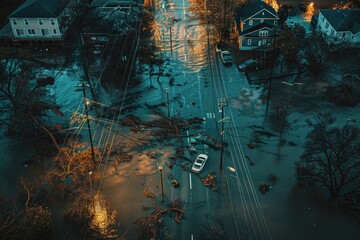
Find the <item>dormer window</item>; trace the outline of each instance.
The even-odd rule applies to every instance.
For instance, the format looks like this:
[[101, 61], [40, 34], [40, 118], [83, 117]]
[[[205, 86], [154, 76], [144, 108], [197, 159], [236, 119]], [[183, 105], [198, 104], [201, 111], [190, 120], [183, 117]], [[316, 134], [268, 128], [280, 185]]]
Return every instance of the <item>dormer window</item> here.
[[17, 25], [17, 23], [16, 19], [14, 19], [12, 20], [13, 24], [13, 25]]
[[28, 19], [24, 19], [24, 23], [25, 25], [29, 25], [29, 20]]
[[54, 19], [50, 19], [50, 23], [51, 25], [55, 25], [55, 23]]
[[249, 20], [249, 26], [252, 26], [253, 24], [253, 20]]
[[39, 25], [43, 25], [43, 20], [42, 19], [38, 19], [38, 21]]

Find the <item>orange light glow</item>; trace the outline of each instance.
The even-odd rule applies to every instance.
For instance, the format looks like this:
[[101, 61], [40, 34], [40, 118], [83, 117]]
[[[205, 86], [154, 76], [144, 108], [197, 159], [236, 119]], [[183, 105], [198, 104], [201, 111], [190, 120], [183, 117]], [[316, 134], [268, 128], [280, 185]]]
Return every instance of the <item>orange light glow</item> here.
[[313, 15], [316, 14], [316, 11], [315, 7], [314, 2], [312, 2], [308, 4], [306, 8], [306, 12], [303, 14], [304, 18], [304, 19], [306, 22], [310, 22]]
[[279, 9], [279, 5], [276, 0], [265, 0], [265, 4], [266, 3], [271, 6], [271, 7], [275, 9], [276, 13]]

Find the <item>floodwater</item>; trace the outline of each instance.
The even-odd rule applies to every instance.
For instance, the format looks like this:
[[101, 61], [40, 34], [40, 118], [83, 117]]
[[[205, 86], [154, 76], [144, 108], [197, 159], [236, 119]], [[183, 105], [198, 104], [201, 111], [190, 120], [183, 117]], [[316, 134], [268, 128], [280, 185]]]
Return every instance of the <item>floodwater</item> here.
[[[311, 239], [349, 240], [356, 239], [360, 233], [360, 221], [339, 209], [327, 207], [327, 200], [319, 196], [315, 196], [296, 187], [294, 173], [294, 162], [298, 160], [303, 150], [304, 139], [308, 130], [304, 121], [312, 116], [318, 110], [326, 110], [333, 111], [341, 121], [360, 112], [360, 106], [353, 108], [337, 108], [325, 102], [303, 103], [301, 107], [292, 109], [289, 116], [290, 128], [285, 130], [280, 141], [278, 133], [272, 137], [262, 137], [263, 143], [253, 150], [246, 147], [248, 140], [254, 136], [254, 126], [266, 127], [264, 129], [272, 130], [265, 120], [265, 103], [260, 98], [263, 90], [262, 86], [249, 85], [243, 73], [239, 73], [235, 66], [226, 69], [221, 66], [218, 74], [222, 75], [229, 105], [226, 110], [236, 127], [236, 135], [241, 141], [245, 155], [254, 162], [254, 166], [249, 166], [253, 187], [257, 190], [259, 182], [265, 181], [269, 173], [275, 174], [279, 180], [267, 194], [256, 193], [272, 239], [292, 239], [296, 240]], [[136, 103], [143, 106], [131, 112], [131, 114], [142, 116], [146, 114], [148, 119], [153, 119], [153, 111], [144, 105], [156, 106], [167, 101], [167, 90], [170, 98], [169, 114], [173, 116], [178, 115], [184, 118], [203, 117], [207, 122], [214, 112], [205, 112], [204, 100], [216, 96], [210, 96], [209, 65], [206, 28], [199, 26], [186, 26], [184, 10], [187, 3], [182, 1], [159, 1], [155, 6], [165, 6], [164, 10], [158, 7], [156, 18], [157, 23], [154, 30], [158, 45], [169, 60], [164, 69], [165, 76], [161, 76], [158, 83], [156, 74], [150, 83], [149, 69], [144, 69], [142, 76], [144, 80], [140, 85], [128, 90], [127, 96], [136, 96]], [[111, 204], [111, 208], [117, 210], [124, 231], [128, 232], [127, 239], [135, 239], [136, 232], [132, 223], [134, 217], [141, 214], [139, 199], [143, 198], [142, 192], [144, 185], [159, 194], [156, 163], [147, 157], [140, 151], [134, 151], [135, 160], [124, 165], [118, 176], [114, 176], [111, 166], [104, 170], [104, 180], [101, 191]], [[21, 149], [29, 149], [26, 141], [10, 142], [5, 138], [1, 138], [1, 150], [5, 156], [0, 162], [0, 196], [15, 196], [20, 189], [12, 188], [18, 181], [18, 176], [36, 167], [36, 163], [27, 168], [21, 165], [27, 157]], [[73, 66], [63, 70], [58, 69], [46, 71], [50, 75], [55, 75], [56, 81], [54, 90], [64, 113], [67, 118], [83, 106], [82, 92], [76, 89], [81, 76], [80, 65], [77, 60]], [[154, 150], [158, 150], [167, 158], [174, 153], [169, 153], [169, 149], [155, 146]], [[131, 144], [129, 139], [117, 140], [116, 144]], [[218, 61], [218, 57], [211, 51], [211, 62]], [[166, 115], [168, 109], [163, 105], [158, 108]], [[321, 1], [320, 6], [338, 1]], [[140, 139], [133, 132], [125, 135]], [[338, 73], [332, 72], [331, 79], [336, 79]], [[172, 24], [172, 17], [182, 20]], [[175, 77], [172, 84], [167, 74]], [[295, 4], [299, 1], [286, 1]], [[288, 145], [291, 140], [295, 145]], [[232, 162], [225, 160], [226, 165]], [[276, 92], [276, 84], [272, 90]], [[171, 39], [169, 23], [171, 25]], [[149, 88], [151, 83], [154, 88]]]

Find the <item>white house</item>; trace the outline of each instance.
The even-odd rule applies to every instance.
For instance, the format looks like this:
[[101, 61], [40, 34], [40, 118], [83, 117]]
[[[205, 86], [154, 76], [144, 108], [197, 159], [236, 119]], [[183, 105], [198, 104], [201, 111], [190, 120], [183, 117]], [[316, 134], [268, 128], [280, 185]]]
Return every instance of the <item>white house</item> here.
[[65, 36], [72, 21], [74, 16], [71, 12], [71, 0], [27, 0], [12, 13], [8, 17], [13, 34], [15, 39], [30, 40], [62, 40]]
[[322, 34], [329, 43], [333, 43], [335, 44], [345, 42], [352, 46], [360, 46], [360, 9], [346, 9], [340, 10], [320, 9], [319, 12], [318, 22], [316, 27], [317, 31], [322, 33]]

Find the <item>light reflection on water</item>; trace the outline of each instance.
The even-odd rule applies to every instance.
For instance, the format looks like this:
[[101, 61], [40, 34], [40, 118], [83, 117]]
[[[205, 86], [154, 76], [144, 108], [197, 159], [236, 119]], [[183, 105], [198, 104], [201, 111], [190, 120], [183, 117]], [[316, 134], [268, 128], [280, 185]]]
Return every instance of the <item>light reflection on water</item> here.
[[110, 210], [107, 202], [98, 194], [96, 195], [95, 195], [93, 199], [93, 203], [90, 207], [89, 211], [92, 213], [93, 217], [90, 226], [91, 230], [92, 230], [102, 237], [105, 238], [110, 238], [114, 237], [114, 233], [116, 233], [116, 230], [114, 228], [116, 224], [116, 210], [112, 211]]
[[207, 37], [206, 29], [202, 26], [193, 25], [190, 29], [183, 24], [173, 23], [171, 29], [171, 37], [170, 34], [170, 25], [172, 22], [171, 15], [162, 15], [160, 19], [154, 24], [153, 31], [154, 34], [152, 38], [159, 50], [166, 52], [174, 61], [178, 61], [178, 66], [183, 66], [185, 71], [199, 72], [199, 71], [207, 66], [207, 41], [204, 41]]

